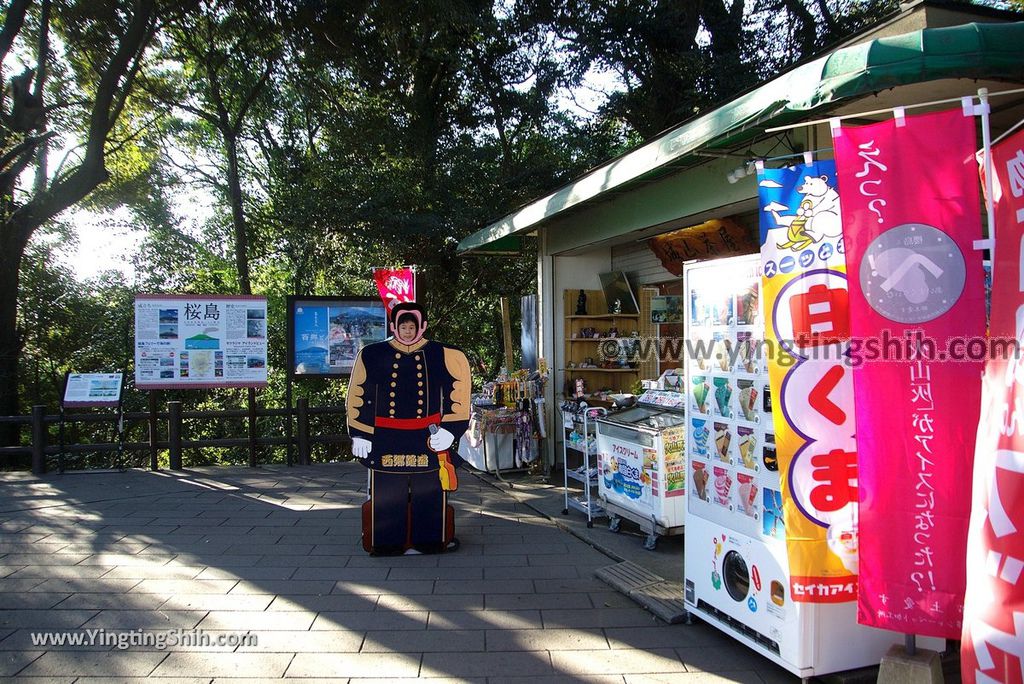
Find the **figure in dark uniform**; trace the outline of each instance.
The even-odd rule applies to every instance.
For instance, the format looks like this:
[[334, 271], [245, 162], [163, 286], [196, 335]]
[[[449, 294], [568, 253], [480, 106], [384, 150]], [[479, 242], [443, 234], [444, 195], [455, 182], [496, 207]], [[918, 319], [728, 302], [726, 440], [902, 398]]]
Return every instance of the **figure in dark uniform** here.
[[468, 425], [470, 414], [471, 380], [468, 360], [462, 350], [422, 338], [428, 323], [423, 307], [410, 301], [393, 306], [389, 322], [392, 338], [365, 347], [359, 352], [352, 371], [347, 402], [347, 421], [354, 455], [371, 471], [370, 526], [372, 540], [364, 539], [364, 548], [377, 554], [401, 553], [411, 549], [426, 553], [442, 551], [449, 542], [445, 534], [446, 522], [450, 532], [452, 521], [446, 520], [447, 492], [457, 488], [455, 468], [460, 460], [455, 450]]

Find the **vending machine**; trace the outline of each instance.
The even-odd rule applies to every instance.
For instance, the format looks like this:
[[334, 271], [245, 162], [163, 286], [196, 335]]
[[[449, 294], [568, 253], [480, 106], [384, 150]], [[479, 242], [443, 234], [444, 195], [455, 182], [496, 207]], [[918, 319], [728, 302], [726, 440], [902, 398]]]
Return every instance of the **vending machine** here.
[[[684, 545], [684, 601], [693, 615], [718, 628], [801, 678], [877, 664], [891, 645], [901, 640], [900, 635], [857, 624], [855, 603], [808, 603], [792, 601], [779, 469], [776, 452], [766, 353], [763, 347], [764, 322], [760, 296], [760, 257], [755, 255], [686, 265], [684, 272], [686, 336], [690, 348], [684, 364], [688, 400], [686, 429], [688, 474], [686, 531]], [[929, 641], [927, 647], [941, 649], [941, 642]]]

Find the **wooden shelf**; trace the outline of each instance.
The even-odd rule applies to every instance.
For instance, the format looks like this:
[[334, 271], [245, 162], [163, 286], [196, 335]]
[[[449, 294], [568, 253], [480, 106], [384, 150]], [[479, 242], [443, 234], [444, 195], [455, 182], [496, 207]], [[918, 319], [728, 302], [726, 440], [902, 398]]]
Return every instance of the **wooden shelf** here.
[[640, 314], [604, 314], [602, 315], [571, 315], [565, 316], [566, 319], [575, 320], [589, 319], [592, 320], [604, 320], [620, 318], [633, 319], [638, 319]]
[[638, 373], [640, 369], [625, 368], [627, 369], [617, 368], [613, 369], [599, 368], [565, 368], [558, 370], [569, 372], [593, 372], [616, 373]]

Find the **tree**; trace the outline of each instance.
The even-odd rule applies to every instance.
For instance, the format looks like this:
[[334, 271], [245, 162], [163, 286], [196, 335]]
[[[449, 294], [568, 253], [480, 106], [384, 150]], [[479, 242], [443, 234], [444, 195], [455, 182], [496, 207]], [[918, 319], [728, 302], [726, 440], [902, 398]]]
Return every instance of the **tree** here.
[[[35, 66], [9, 79], [9, 86], [0, 98], [0, 254], [0, 304], [0, 415], [18, 414], [17, 376], [22, 340], [16, 325], [20, 265], [31, 237], [37, 229], [83, 199], [108, 179], [107, 157], [127, 141], [113, 138], [117, 126], [129, 109], [137, 77], [146, 60], [146, 53], [167, 14], [187, 10], [187, 3], [149, 0], [98, 3], [87, 0], [68, 0], [52, 6], [46, 1], [34, 15], [31, 0], [13, 0], [7, 9], [0, 32], [0, 63], [10, 54], [26, 56], [31, 53], [28, 31], [34, 19], [36, 38]], [[62, 135], [80, 139], [80, 143], [51, 174], [46, 167], [46, 154], [41, 155], [40, 172], [27, 184], [23, 174], [47, 142]], [[17, 439], [17, 429], [0, 425], [0, 444], [14, 444]], [[52, 86], [43, 79], [58, 68], [72, 77]], [[51, 30], [61, 37], [59, 49], [48, 41]]]

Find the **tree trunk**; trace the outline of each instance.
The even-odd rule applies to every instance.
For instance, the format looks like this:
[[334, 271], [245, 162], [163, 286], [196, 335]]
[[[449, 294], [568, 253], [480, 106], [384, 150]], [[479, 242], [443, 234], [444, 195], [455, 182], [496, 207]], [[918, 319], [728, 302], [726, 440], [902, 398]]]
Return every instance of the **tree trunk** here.
[[222, 131], [228, 164], [227, 176], [229, 195], [229, 201], [231, 206], [235, 239], [235, 257], [239, 288], [242, 294], [251, 294], [251, 287], [248, 254], [248, 236], [243, 204], [243, 196], [240, 181], [240, 175], [238, 151], [238, 142], [233, 132], [227, 131]]
[[[20, 266], [27, 242], [26, 236], [29, 232], [11, 221], [0, 229], [3, 244], [0, 250], [0, 292], [6, 293], [0, 299], [0, 415], [5, 416], [19, 415], [18, 364], [22, 346], [17, 324], [17, 300]], [[4, 423], [0, 425], [0, 445], [13, 446], [19, 443], [20, 425]]]

